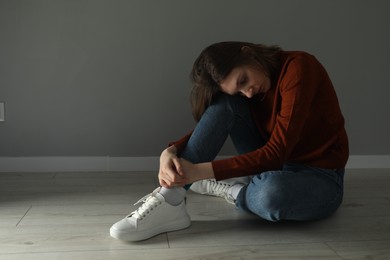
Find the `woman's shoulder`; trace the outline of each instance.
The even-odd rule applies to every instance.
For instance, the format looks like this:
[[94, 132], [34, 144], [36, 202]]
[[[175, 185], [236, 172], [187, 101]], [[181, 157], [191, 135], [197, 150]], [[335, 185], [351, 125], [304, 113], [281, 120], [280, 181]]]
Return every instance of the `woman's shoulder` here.
[[326, 72], [321, 63], [317, 60], [315, 56], [307, 52], [303, 51], [283, 51], [282, 55], [283, 57], [283, 62], [281, 70], [278, 79], [278, 85], [284, 86], [283, 82], [284, 83], [288, 84], [292, 81], [297, 81], [305, 79], [305, 81], [310, 80], [319, 81], [317, 80], [322, 79]]
[[282, 55], [284, 62], [299, 61], [317, 61], [316, 57], [312, 54], [305, 51], [282, 51]]
[[305, 72], [314, 70], [318, 70], [322, 66], [315, 56], [314, 55], [304, 51], [283, 51], [282, 54], [282, 74], [283, 74], [288, 70], [293, 70], [297, 72]]

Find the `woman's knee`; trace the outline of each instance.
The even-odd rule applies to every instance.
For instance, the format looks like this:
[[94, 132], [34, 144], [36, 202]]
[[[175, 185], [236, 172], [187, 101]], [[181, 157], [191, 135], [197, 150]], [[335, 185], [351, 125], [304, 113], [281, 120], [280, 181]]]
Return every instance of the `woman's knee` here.
[[223, 93], [219, 93], [213, 100], [210, 106], [210, 107], [214, 106], [219, 107], [223, 107], [226, 111], [226, 107], [229, 112], [237, 113], [237, 110], [241, 110], [243, 107], [247, 107], [248, 106], [248, 102], [247, 101], [244, 97], [236, 95], [230, 95]]
[[248, 186], [246, 190], [246, 204], [249, 210], [253, 213], [259, 216], [264, 219], [272, 221], [278, 221], [283, 219], [284, 215], [283, 210], [288, 202], [288, 198], [286, 197], [286, 193], [282, 191], [285, 190], [285, 183], [282, 181], [275, 175], [271, 177], [266, 173], [254, 177], [252, 181]]

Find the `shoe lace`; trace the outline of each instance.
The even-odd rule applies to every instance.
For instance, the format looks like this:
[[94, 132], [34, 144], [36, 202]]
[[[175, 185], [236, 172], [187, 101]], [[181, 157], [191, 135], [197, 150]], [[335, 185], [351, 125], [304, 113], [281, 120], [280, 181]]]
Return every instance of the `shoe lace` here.
[[130, 217], [134, 217], [141, 220], [154, 209], [159, 205], [163, 203], [153, 195], [156, 193], [152, 193], [145, 196], [136, 202], [134, 205], [136, 205], [142, 202], [144, 203], [136, 210], [132, 212], [129, 216]]
[[219, 182], [218, 182], [214, 180], [210, 180], [208, 184], [209, 184], [209, 189], [208, 189], [211, 194], [217, 196], [222, 197], [226, 197], [228, 192], [228, 189], [232, 186], [227, 183]]
[[209, 180], [209, 192], [214, 195], [217, 196], [225, 198], [226, 201], [231, 204], [235, 205], [235, 200], [231, 194], [229, 193], [228, 189], [232, 187], [229, 183], [219, 182], [218, 182], [214, 180]]

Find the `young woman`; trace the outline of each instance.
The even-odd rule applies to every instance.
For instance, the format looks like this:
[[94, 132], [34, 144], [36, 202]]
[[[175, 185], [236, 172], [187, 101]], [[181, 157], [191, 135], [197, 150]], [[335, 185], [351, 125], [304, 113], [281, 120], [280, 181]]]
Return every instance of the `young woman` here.
[[[190, 224], [184, 201], [188, 189], [193, 182], [197, 192], [222, 196], [235, 205], [264, 219], [272, 221], [288, 220], [305, 221], [324, 218], [335, 212], [342, 202], [344, 168], [349, 156], [348, 141], [343, 118], [335, 91], [327, 72], [314, 56], [301, 51], [283, 51], [280, 47], [242, 42], [220, 42], [212, 45], [203, 50], [195, 62], [191, 74], [193, 85], [191, 96], [193, 115], [198, 124], [192, 132], [175, 142], [162, 152], [160, 159], [159, 182], [161, 186], [142, 199], [143, 204], [128, 216], [113, 225], [110, 230], [111, 237], [131, 241], [144, 240], [160, 233], [187, 228]], [[239, 155], [231, 158], [220, 160], [214, 160], [229, 135]], [[245, 176], [249, 181], [237, 181], [223, 182], [222, 180]]]

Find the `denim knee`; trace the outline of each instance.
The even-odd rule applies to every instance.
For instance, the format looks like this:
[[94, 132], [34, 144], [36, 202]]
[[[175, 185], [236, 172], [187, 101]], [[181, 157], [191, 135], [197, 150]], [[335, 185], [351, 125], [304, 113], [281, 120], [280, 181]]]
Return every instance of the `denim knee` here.
[[271, 221], [278, 221], [284, 218], [283, 209], [288, 201], [288, 199], [282, 191], [286, 189], [285, 182], [279, 181], [281, 177], [279, 178], [273, 174], [272, 178], [266, 173], [261, 174], [263, 175], [258, 175], [253, 178], [251, 182], [248, 186], [246, 190], [246, 204], [249, 210], [253, 213], [259, 216], [264, 219]]

